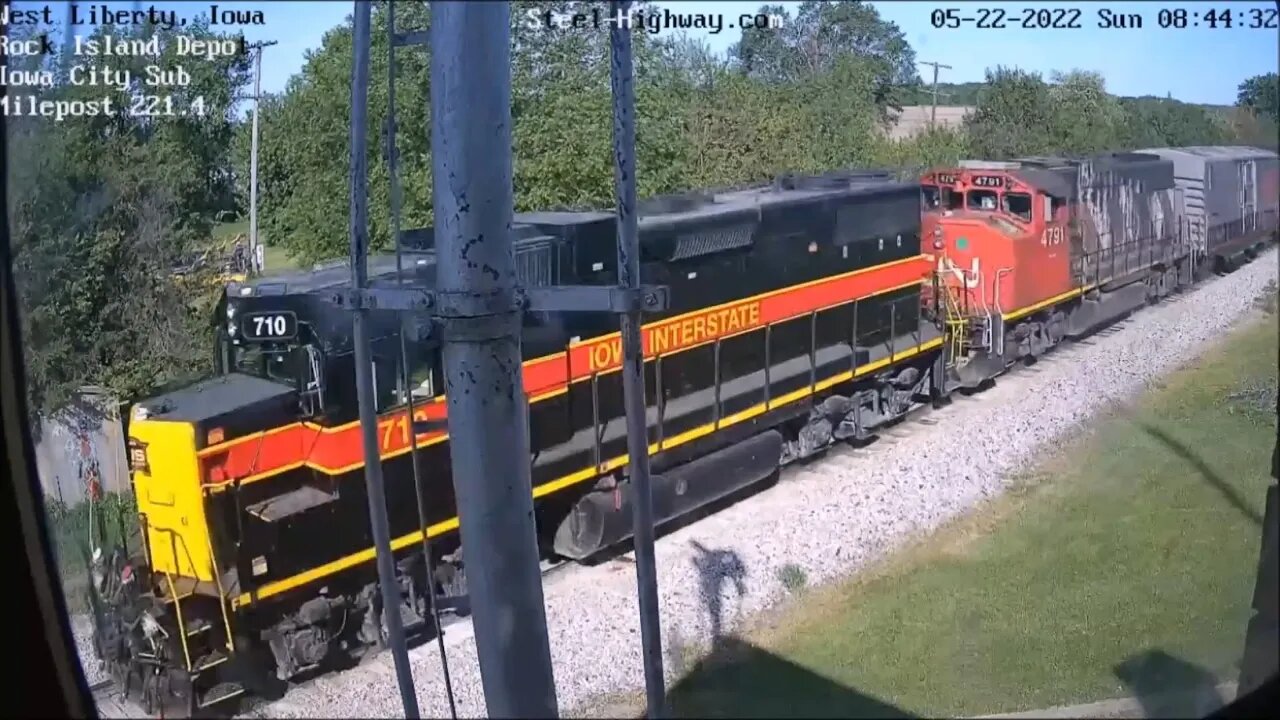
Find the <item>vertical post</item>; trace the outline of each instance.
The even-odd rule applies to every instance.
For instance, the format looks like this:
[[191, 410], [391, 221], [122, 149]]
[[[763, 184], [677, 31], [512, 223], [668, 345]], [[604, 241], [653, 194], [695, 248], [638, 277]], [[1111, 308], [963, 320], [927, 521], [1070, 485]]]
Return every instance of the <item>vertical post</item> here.
[[938, 78], [939, 72], [939, 68], [937, 63], [933, 63], [932, 103], [931, 110], [931, 116], [930, 125], [931, 129], [936, 128], [937, 89]]
[[75, 55], [73, 51], [75, 39], [75, 34], [73, 30], [73, 21], [76, 11], [77, 2], [72, 1], [67, 4], [66, 9], [66, 17], [64, 31], [64, 42], [61, 62], [64, 70], [69, 69], [73, 58]]
[[[391, 228], [395, 244], [397, 285], [403, 286], [405, 279], [401, 230], [402, 192], [399, 173], [396, 114], [396, 33], [394, 0], [389, 0], [387, 6], [387, 51], [388, 71], [387, 82], [388, 104], [386, 129], [387, 159], [390, 193]], [[446, 695], [449, 701], [451, 718], [457, 719], [457, 713], [443, 632], [440, 626], [431, 543], [425, 494], [422, 479], [425, 473], [418, 444], [418, 431], [410, 432], [410, 448], [415, 495], [422, 540], [424, 567], [428, 581], [428, 603], [439, 652]], [[411, 379], [411, 366], [407, 341], [408, 323], [403, 321], [400, 334], [401, 379], [406, 393], [407, 413], [411, 423], [416, 416], [415, 401]]]
[[[650, 481], [640, 310], [634, 305], [620, 320], [623, 361], [622, 369], [633, 513], [633, 542], [635, 553], [643, 662], [649, 718], [665, 718], [665, 691], [663, 673], [654, 538], [653, 504]], [[617, 250], [619, 285], [636, 291], [640, 286], [640, 274], [635, 149], [635, 103], [631, 27], [621, 19], [630, 11], [630, 0], [612, 0], [611, 5], [611, 73], [618, 245]]]
[[275, 41], [254, 43], [255, 50], [254, 87], [251, 139], [250, 198], [250, 226], [249, 230], [250, 242], [250, 262], [254, 271], [260, 273], [263, 269], [259, 253], [258, 222], [257, 214], [258, 184], [259, 110], [261, 93], [260, 88], [261, 64], [264, 48], [276, 44]]
[[932, 95], [932, 104], [930, 120], [930, 129], [936, 128], [936, 114], [938, 94], [938, 88], [937, 88], [939, 73], [939, 69], [952, 69], [950, 66], [930, 61], [921, 61], [920, 64], [932, 66], [933, 70]]
[[255, 55], [254, 80], [254, 102], [251, 133], [250, 204], [250, 215], [249, 240], [250, 262], [255, 272], [261, 272], [257, 259], [258, 229], [257, 217], [258, 165], [259, 114], [260, 96], [260, 77], [263, 48], [258, 46]]
[[[400, 609], [403, 603], [395, 576], [377, 432], [377, 421], [368, 312], [360, 303], [353, 312], [354, 360], [360, 422], [362, 434], [368, 503], [388, 646], [393, 657], [405, 718], [419, 718], [416, 694], [409, 664]], [[353, 14], [353, 58], [350, 133], [350, 256], [352, 271], [352, 288], [357, 298], [367, 282], [367, 113], [371, 34], [369, 1], [355, 0]]]
[[431, 6], [431, 114], [437, 266], [437, 315], [443, 327], [443, 353], [452, 469], [478, 657], [489, 717], [558, 717], [534, 521], [527, 405], [521, 372], [520, 315], [516, 302], [516, 277], [512, 241], [513, 201], [511, 113], [510, 8], [508, 3], [436, 1]]

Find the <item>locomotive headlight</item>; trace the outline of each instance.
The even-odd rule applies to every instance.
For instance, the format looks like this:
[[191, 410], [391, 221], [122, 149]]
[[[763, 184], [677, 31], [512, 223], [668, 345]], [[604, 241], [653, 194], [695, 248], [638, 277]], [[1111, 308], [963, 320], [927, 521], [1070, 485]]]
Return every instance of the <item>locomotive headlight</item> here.
[[939, 227], [935, 227], [933, 232], [934, 238], [933, 245], [936, 250], [942, 250], [944, 246], [943, 230]]

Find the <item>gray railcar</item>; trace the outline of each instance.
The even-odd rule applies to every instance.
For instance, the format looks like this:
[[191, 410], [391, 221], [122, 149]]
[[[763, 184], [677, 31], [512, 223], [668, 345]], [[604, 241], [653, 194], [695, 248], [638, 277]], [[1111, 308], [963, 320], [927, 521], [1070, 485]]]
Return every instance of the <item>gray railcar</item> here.
[[1177, 148], [1153, 148], [1140, 151], [1164, 157], [1173, 163], [1176, 183], [1182, 191], [1180, 212], [1185, 231], [1203, 254], [1230, 261], [1276, 231], [1280, 220], [1280, 160], [1274, 152], [1243, 146], [1192, 146]]

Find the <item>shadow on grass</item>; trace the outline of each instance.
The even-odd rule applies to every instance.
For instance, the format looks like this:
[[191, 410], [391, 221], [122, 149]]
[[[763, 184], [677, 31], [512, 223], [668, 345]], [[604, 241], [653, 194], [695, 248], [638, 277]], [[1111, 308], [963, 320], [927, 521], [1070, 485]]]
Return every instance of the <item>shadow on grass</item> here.
[[[676, 717], [791, 717], [904, 718], [913, 717], [896, 707], [831, 680], [733, 635], [723, 634], [727, 623], [724, 616], [723, 593], [737, 594], [740, 600], [745, 594], [747, 569], [741, 557], [733, 550], [708, 548], [695, 541], [690, 542], [698, 553], [694, 560], [700, 579], [700, 596], [709, 618], [713, 651], [684, 671], [681, 678], [669, 688], [667, 696], [669, 711]], [[680, 652], [680, 647], [667, 647], [669, 651]]]
[[1141, 427], [1146, 433], [1160, 442], [1193, 467], [1202, 476], [1205, 481], [1222, 495], [1226, 501], [1257, 526], [1262, 526], [1262, 519], [1256, 511], [1247, 504], [1229, 484], [1201, 459], [1181, 442], [1163, 430], [1150, 424], [1142, 423]]
[[[733, 718], [768, 717], [909, 718], [913, 716], [890, 704], [833, 681], [736, 637], [728, 636], [719, 639], [713, 652], [669, 689], [668, 705], [674, 717], [710, 717]], [[743, 688], [752, 688], [752, 692], [743, 692]]]
[[1144, 716], [1150, 718], [1173, 717], [1202, 718], [1221, 708], [1227, 702], [1218, 691], [1219, 679], [1207, 670], [1160, 650], [1150, 650], [1123, 661], [1114, 669], [1115, 674], [1129, 689], [1142, 707]]

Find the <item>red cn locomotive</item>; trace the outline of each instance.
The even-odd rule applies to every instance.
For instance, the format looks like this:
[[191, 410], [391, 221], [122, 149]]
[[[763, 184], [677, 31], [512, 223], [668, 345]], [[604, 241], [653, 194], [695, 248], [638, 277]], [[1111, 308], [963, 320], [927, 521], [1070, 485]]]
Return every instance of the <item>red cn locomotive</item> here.
[[[934, 249], [937, 266], [936, 290], [930, 302], [951, 328], [951, 351], [960, 383], [974, 387], [1020, 360], [1033, 359], [1066, 338], [1080, 336], [1198, 279], [1206, 271], [1227, 269], [1254, 255], [1277, 230], [1277, 199], [1262, 192], [1276, 184], [1277, 155], [1250, 148], [1183, 148], [1109, 154], [1074, 159], [1037, 157], [1008, 162], [962, 162], [958, 167], [932, 170], [922, 177], [923, 211], [922, 235]], [[1217, 164], [1217, 186], [1210, 178]]]

